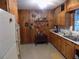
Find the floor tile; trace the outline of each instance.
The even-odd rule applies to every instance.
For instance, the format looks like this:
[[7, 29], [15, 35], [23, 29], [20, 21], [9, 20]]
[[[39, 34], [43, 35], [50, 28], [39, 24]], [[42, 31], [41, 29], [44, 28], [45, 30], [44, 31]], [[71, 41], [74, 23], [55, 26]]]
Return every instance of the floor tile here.
[[54, 48], [51, 44], [41, 44], [36, 46], [33, 44], [28, 44], [26, 45], [21, 45], [21, 50], [20, 48], [21, 52], [21, 58], [24, 59], [66, 59], [56, 50], [58, 49]]

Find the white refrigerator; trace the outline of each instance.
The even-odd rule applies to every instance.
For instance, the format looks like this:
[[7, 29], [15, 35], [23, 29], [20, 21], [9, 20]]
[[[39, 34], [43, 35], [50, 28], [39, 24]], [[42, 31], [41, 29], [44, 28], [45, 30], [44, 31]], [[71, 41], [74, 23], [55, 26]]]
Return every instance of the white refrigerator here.
[[15, 16], [1, 9], [0, 10], [0, 59], [18, 59], [18, 54], [16, 44], [16, 35], [15, 22]]

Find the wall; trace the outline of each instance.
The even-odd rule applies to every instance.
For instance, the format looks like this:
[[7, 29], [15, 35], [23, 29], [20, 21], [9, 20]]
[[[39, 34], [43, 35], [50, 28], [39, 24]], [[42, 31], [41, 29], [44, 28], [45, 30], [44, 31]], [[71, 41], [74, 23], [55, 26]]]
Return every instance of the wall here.
[[[32, 14], [36, 14], [36, 17], [39, 13], [40, 14], [43, 16], [47, 16], [48, 24], [49, 28], [52, 28], [53, 24], [53, 12], [52, 11], [48, 11], [34, 10], [19, 10], [19, 21], [20, 25], [21, 39], [21, 43], [33, 43], [35, 38], [36, 32], [36, 28], [34, 26], [35, 22], [34, 21], [34, 17], [33, 19]], [[25, 26], [25, 23], [31, 24], [30, 23], [32, 24], [32, 29], [29, 29], [29, 26]], [[43, 28], [42, 26], [41, 29]], [[43, 22], [43, 24], [44, 24], [44, 23]], [[40, 25], [40, 24], [39, 23], [39, 25]], [[44, 27], [45, 27], [45, 26], [44, 25]]]
[[16, 22], [18, 22], [18, 11], [17, 0], [6, 0], [7, 4], [7, 11], [8, 11], [14, 15], [15, 15], [16, 19]]

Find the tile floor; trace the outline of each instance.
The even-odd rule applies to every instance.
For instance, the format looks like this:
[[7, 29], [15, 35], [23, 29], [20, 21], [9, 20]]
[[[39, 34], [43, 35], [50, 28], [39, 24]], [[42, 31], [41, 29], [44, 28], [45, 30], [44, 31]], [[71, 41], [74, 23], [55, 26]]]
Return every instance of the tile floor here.
[[28, 45], [21, 45], [21, 59], [66, 59], [57, 51], [58, 50], [51, 45], [52, 44], [43, 44], [35, 46], [34, 44], [30, 44]]

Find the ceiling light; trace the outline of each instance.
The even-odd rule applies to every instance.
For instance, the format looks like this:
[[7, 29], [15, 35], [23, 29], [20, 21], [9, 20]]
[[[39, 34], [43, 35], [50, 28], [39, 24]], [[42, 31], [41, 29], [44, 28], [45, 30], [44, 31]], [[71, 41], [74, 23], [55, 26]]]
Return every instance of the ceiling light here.
[[54, 4], [52, 2], [52, 0], [32, 0], [32, 4], [33, 3], [39, 6], [40, 9], [44, 9], [50, 5]]

